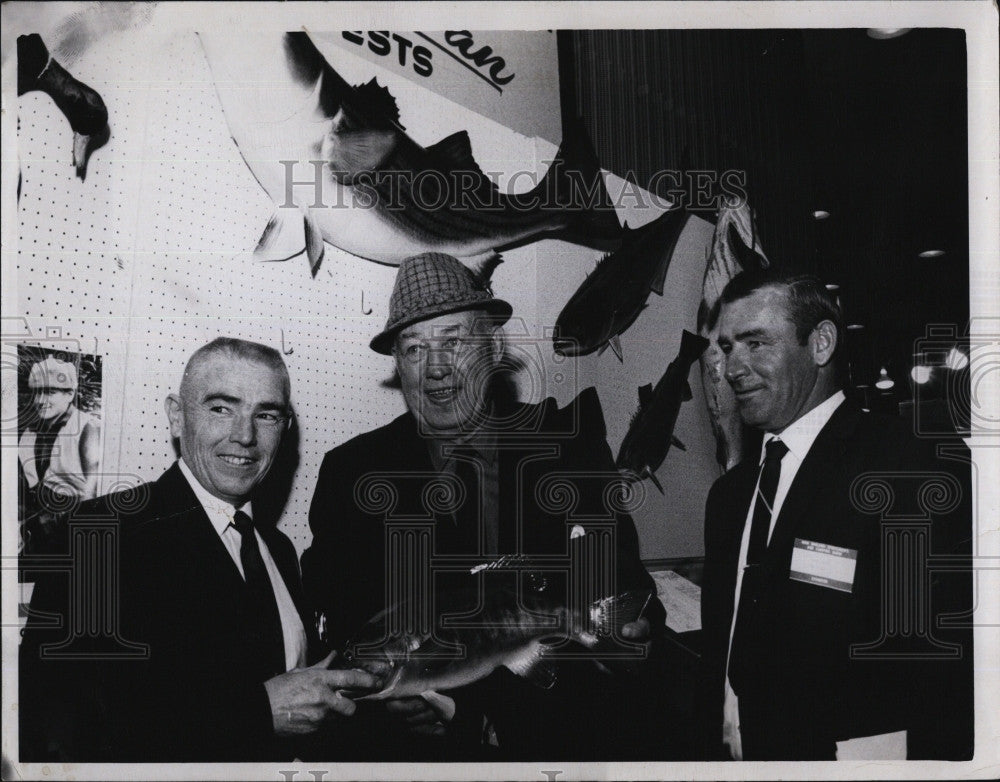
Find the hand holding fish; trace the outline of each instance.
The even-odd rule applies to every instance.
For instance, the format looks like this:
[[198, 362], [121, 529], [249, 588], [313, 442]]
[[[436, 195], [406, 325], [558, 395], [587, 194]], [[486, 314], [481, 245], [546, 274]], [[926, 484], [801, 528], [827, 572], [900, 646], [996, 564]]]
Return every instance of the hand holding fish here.
[[431, 691], [420, 696], [387, 700], [384, 705], [389, 713], [402, 719], [411, 733], [421, 736], [443, 736], [446, 732], [446, 725], [454, 716], [454, 701], [435, 692]]
[[645, 643], [650, 640], [651, 628], [649, 620], [645, 617], [640, 617], [635, 621], [624, 624], [621, 629], [621, 633], [623, 638], [639, 643]]
[[311, 667], [295, 669], [267, 680], [264, 684], [271, 706], [274, 731], [277, 736], [293, 736], [313, 733], [326, 723], [332, 720], [350, 717], [356, 709], [355, 703], [341, 693], [341, 689], [360, 690], [375, 690], [378, 686], [378, 680], [367, 672], [355, 669], [330, 670], [329, 666], [337, 653], [333, 652], [324, 659]]

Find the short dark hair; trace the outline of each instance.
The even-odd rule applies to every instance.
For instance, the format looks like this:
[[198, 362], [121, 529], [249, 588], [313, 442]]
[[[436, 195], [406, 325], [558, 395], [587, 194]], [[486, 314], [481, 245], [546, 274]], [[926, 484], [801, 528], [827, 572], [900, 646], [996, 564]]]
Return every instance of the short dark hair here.
[[835, 365], [839, 366], [844, 350], [845, 331], [841, 309], [834, 296], [820, 279], [813, 275], [777, 271], [772, 267], [767, 269], [744, 271], [732, 278], [723, 290], [719, 300], [724, 305], [749, 297], [757, 291], [766, 288], [777, 288], [785, 291], [789, 318], [795, 327], [797, 338], [802, 345], [806, 344], [810, 334], [821, 321], [829, 320], [836, 326], [837, 342], [833, 358]]
[[286, 399], [290, 399], [290, 380], [288, 371], [280, 352], [273, 348], [259, 343], [228, 337], [219, 337], [197, 349], [188, 360], [181, 383], [180, 392], [183, 396], [191, 371], [212, 356], [221, 355], [256, 363], [266, 366], [275, 371], [281, 376]]

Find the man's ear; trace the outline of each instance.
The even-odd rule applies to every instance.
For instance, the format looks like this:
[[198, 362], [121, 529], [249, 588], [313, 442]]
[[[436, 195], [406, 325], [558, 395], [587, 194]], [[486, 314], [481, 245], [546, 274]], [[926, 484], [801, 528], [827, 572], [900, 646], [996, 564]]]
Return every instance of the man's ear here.
[[491, 342], [491, 351], [494, 364], [499, 364], [503, 356], [505, 349], [505, 337], [502, 327], [497, 326], [493, 328], [490, 336]]
[[171, 437], [179, 439], [181, 436], [181, 431], [183, 427], [183, 403], [179, 395], [175, 394], [169, 394], [166, 399], [164, 405], [170, 426]]
[[838, 337], [836, 325], [831, 320], [824, 320], [815, 326], [809, 337], [810, 350], [815, 364], [821, 367], [825, 366], [831, 361], [837, 346]]

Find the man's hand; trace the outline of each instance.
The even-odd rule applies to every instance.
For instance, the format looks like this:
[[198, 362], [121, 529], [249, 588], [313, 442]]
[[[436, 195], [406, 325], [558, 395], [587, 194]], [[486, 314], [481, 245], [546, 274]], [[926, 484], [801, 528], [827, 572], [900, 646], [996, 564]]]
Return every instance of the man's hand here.
[[446, 723], [454, 717], [455, 707], [453, 700], [434, 692], [429, 692], [421, 696], [394, 699], [386, 701], [386, 711], [404, 721], [411, 733], [421, 736], [443, 736], [446, 732]]
[[354, 702], [340, 693], [340, 689], [363, 690], [375, 690], [379, 685], [377, 679], [367, 672], [356, 670], [327, 670], [336, 653], [332, 654], [312, 667], [296, 669], [269, 679], [264, 684], [270, 701], [275, 735], [288, 737], [313, 733], [328, 721], [350, 717], [357, 707]]
[[634, 641], [638, 643], [646, 643], [650, 639], [651, 628], [649, 620], [645, 617], [641, 617], [635, 621], [628, 623], [622, 626], [622, 636], [626, 639]]

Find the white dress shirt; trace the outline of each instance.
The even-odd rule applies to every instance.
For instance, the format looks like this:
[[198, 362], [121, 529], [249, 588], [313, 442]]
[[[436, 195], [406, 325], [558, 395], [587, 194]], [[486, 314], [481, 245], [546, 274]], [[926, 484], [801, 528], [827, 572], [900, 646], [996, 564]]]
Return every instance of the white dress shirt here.
[[[258, 531], [254, 529], [260, 553], [270, 580], [277, 604], [284, 642], [286, 671], [306, 665], [306, 637], [303, 624], [286, 585], [266, 545]], [[250, 503], [246, 503], [239, 509], [213, 496], [197, 480], [181, 458], [178, 463], [182, 473], [188, 482], [231, 557], [241, 577], [245, 578], [240, 555], [242, 536], [233, 524], [235, 510], [241, 510], [252, 518]]]
[[[769, 541], [789, 489], [801, 465], [819, 433], [846, 398], [842, 390], [837, 392], [792, 423], [778, 435], [766, 433], [762, 443], [759, 458], [759, 466], [764, 463], [766, 444], [777, 437], [789, 448], [781, 463], [781, 469], [775, 495], [768, 536]], [[738, 700], [727, 676], [725, 686], [723, 738], [735, 760], [742, 760], [742, 749], [739, 730], [739, 715]], [[741, 592], [743, 575], [746, 564], [750, 532], [758, 491], [755, 485], [753, 497], [746, 517], [738, 561], [733, 615], [729, 637], [729, 651], [727, 655], [727, 668]]]

